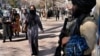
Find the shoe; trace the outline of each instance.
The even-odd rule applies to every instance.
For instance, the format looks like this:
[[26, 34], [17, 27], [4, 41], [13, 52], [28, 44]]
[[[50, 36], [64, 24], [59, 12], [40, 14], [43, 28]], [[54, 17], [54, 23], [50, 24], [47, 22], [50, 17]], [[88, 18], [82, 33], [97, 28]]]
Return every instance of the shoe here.
[[26, 36], [26, 41], [28, 39]]
[[39, 56], [37, 55], [30, 55], [33, 56]]
[[10, 39], [10, 42], [12, 42], [12, 39]]
[[3, 40], [3, 44], [4, 43], [7, 41]]
[[33, 56], [37, 56], [39, 55], [33, 54], [30, 55]]
[[12, 42], [12, 37], [9, 37], [10, 42]]

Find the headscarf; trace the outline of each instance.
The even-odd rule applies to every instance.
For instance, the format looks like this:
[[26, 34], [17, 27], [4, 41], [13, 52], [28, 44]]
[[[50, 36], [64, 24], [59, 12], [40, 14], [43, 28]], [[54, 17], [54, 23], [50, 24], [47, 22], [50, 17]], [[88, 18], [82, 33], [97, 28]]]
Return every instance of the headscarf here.
[[34, 5], [29, 6], [34, 8], [34, 9], [33, 11], [30, 7], [30, 14], [35, 15], [36, 15], [36, 9]]

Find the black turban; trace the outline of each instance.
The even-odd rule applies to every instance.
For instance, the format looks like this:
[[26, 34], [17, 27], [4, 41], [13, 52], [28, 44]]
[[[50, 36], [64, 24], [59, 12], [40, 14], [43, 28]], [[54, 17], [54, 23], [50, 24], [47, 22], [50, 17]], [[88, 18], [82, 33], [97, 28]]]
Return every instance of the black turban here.
[[96, 0], [72, 0], [73, 5], [77, 5], [78, 7], [83, 13], [87, 13], [91, 12], [91, 10], [96, 4]]

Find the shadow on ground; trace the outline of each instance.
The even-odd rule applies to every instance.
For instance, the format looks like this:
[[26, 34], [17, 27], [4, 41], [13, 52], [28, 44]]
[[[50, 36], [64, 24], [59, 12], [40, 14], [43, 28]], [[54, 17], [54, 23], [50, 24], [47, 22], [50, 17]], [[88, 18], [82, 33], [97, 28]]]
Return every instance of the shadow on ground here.
[[49, 38], [53, 38], [57, 36], [58, 35], [52, 34], [44, 34], [46, 35], [41, 35], [40, 34], [39, 39]]
[[52, 55], [53, 56], [55, 52], [56, 47], [52, 47], [52, 48], [44, 50], [40, 50], [39, 53], [39, 55], [37, 56], [45, 56]]
[[62, 27], [62, 25], [58, 25], [60, 26], [53, 27], [46, 30], [44, 31], [49, 31]]
[[[41, 33], [40, 31], [40, 34], [45, 34], [44, 35], [40, 35], [39, 38], [40, 39], [48, 38], [52, 38], [57, 36], [59, 36], [52, 33], [56, 33], [61, 31], [59, 30], [54, 30], [61, 27], [62, 27], [62, 25], [58, 25], [58, 26], [50, 28], [45, 30], [45, 33]], [[12, 40], [14, 41], [11, 42], [16, 42], [23, 41], [27, 40], [26, 37], [25, 33], [23, 33], [18, 36], [16, 36], [12, 37]], [[1, 33], [0, 36], [0, 40], [4, 39], [3, 38]], [[52, 34], [47, 34], [50, 33]], [[13, 39], [14, 39], [15, 40], [13, 40]]]

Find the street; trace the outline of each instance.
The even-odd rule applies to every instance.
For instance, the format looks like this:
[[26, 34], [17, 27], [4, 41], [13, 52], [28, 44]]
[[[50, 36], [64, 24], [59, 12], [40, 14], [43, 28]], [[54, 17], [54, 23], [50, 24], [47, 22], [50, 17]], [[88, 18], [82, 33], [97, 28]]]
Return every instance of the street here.
[[[42, 23], [45, 31], [45, 33], [41, 33], [40, 29], [39, 32], [39, 56], [53, 56], [55, 52], [56, 46], [57, 46], [58, 36], [61, 30], [64, 20], [62, 20], [56, 21], [55, 18], [51, 18], [53, 19], [47, 19], [49, 20], [42, 19]], [[13, 37], [13, 42], [9, 42], [8, 39], [6, 43], [2, 43], [2, 39], [0, 37], [0, 56], [31, 56], [30, 48], [29, 45], [28, 40], [25, 40], [25, 34], [24, 33], [20, 33], [20, 37]], [[91, 56], [100, 56], [100, 55], [96, 55], [96, 48], [93, 52], [93, 55]], [[1, 31], [2, 33], [2, 30]]]
[[[43, 19], [42, 22], [45, 32], [46, 33], [41, 33], [40, 29], [39, 31], [39, 56], [53, 56], [57, 45], [58, 37], [60, 31], [63, 23], [63, 20], [57, 21], [53, 18], [52, 20], [50, 19], [47, 20]], [[24, 33], [20, 33], [20, 37], [13, 37], [13, 42], [9, 42], [9, 41], [8, 39], [6, 43], [2, 43], [2, 39], [0, 39], [0, 56], [32, 56], [29, 54], [31, 54], [29, 45], [28, 40], [25, 40], [25, 34]]]

